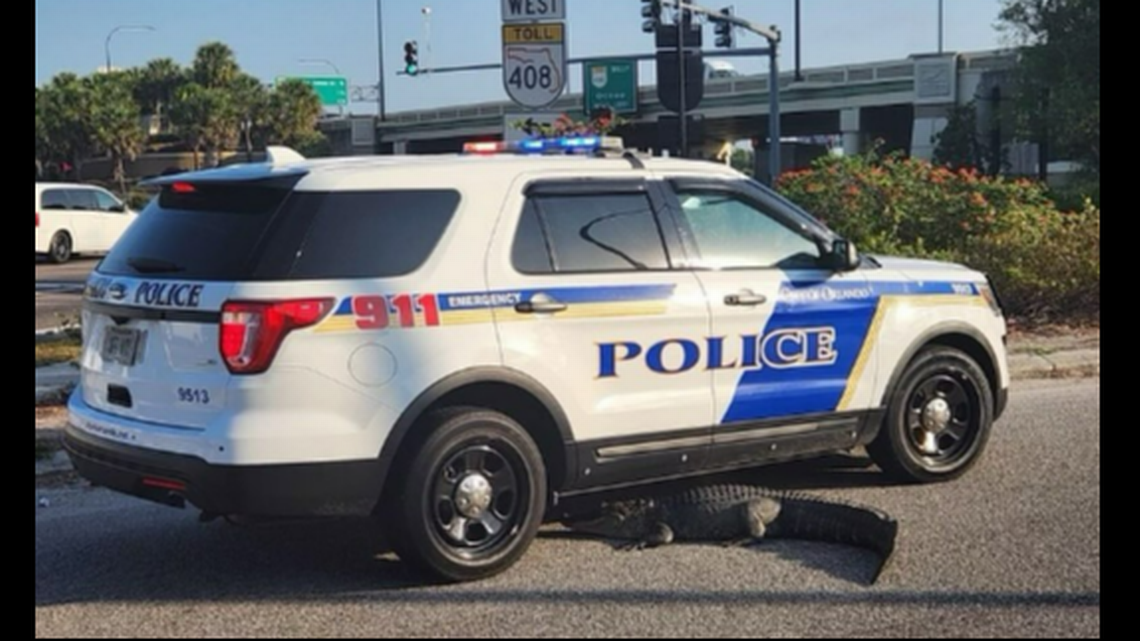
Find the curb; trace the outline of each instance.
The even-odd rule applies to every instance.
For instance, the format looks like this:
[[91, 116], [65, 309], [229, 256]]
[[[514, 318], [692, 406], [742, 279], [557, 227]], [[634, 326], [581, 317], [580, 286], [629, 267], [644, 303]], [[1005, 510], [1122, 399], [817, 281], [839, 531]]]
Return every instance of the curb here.
[[1026, 353], [1009, 355], [1011, 379], [1018, 380], [1096, 377], [1100, 375], [1100, 350], [1098, 348], [1048, 353]]

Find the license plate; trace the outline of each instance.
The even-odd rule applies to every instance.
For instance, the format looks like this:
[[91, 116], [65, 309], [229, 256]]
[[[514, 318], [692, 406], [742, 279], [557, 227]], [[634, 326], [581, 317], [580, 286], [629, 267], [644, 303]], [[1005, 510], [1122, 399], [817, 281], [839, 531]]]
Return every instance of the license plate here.
[[117, 363], [128, 366], [134, 365], [137, 359], [142, 335], [141, 330], [116, 327], [106, 327], [104, 335], [101, 352], [104, 361]]

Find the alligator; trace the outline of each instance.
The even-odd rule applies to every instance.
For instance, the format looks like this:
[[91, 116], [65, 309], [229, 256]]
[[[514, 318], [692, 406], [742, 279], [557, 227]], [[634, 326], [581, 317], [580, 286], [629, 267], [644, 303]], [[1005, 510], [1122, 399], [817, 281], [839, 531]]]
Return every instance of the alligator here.
[[874, 585], [888, 567], [893, 555], [898, 529], [898, 522], [882, 511], [850, 503], [829, 500], [797, 492], [779, 491], [751, 485], [730, 484], [694, 487], [669, 495], [604, 503], [599, 512], [564, 521], [564, 525], [575, 533], [602, 537], [623, 542], [618, 548], [639, 550], [679, 542], [719, 542], [729, 545], [749, 545], [770, 538], [798, 539], [850, 545], [871, 550], [879, 555], [880, 563], [870, 582]]

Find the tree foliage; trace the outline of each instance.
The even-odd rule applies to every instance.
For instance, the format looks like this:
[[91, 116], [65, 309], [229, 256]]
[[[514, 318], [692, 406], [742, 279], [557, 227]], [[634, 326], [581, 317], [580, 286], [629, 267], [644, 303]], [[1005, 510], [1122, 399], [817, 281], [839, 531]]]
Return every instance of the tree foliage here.
[[158, 58], [141, 67], [83, 77], [63, 72], [44, 85], [36, 88], [36, 146], [37, 176], [50, 164], [81, 180], [83, 163], [100, 153], [112, 159], [116, 181], [125, 192], [125, 163], [144, 151], [148, 141], [142, 116], [160, 116], [164, 128], [169, 127], [195, 155], [195, 166], [199, 166], [199, 154], [205, 153], [205, 166], [217, 166], [223, 152], [240, 147], [250, 158], [257, 147], [275, 143], [299, 147], [317, 156], [330, 153], [328, 141], [315, 129], [324, 108], [312, 87], [298, 79], [283, 82], [273, 89], [242, 70], [231, 48], [219, 41], [201, 45], [191, 63], [184, 67], [170, 58]]
[[149, 115], [163, 115], [166, 108], [171, 105], [178, 90], [189, 81], [187, 71], [171, 58], [159, 58], [150, 61], [143, 67], [137, 70], [138, 78], [135, 90], [135, 97], [143, 113]]
[[119, 184], [121, 194], [126, 192], [125, 161], [134, 159], [140, 152], [145, 142], [145, 135], [142, 127], [140, 106], [133, 98], [137, 79], [130, 73], [106, 73], [87, 77], [84, 82], [91, 98], [92, 110], [88, 117], [91, 137], [95, 144], [110, 155], [114, 168], [114, 178]]
[[1081, 161], [1090, 172], [1100, 173], [1100, 0], [1005, 0], [1001, 16], [1002, 25], [1022, 47], [1022, 57], [1018, 72], [1019, 90], [1016, 110], [1018, 133], [1033, 141], [1048, 141], [1056, 151], [1052, 156]]
[[307, 83], [293, 78], [277, 84], [269, 98], [266, 116], [267, 140], [270, 144], [287, 145], [295, 145], [304, 140], [311, 140], [310, 135], [314, 130], [323, 110], [320, 98]]

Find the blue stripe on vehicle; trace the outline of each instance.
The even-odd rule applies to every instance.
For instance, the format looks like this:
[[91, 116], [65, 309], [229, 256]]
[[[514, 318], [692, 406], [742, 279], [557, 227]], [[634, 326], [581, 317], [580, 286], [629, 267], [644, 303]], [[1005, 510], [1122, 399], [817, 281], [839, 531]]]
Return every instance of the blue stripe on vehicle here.
[[439, 304], [441, 312], [512, 307], [515, 303], [528, 301], [535, 295], [541, 293], [567, 304], [650, 301], [655, 300], [666, 300], [672, 297], [675, 288], [674, 284], [584, 287], [559, 287], [448, 293], [439, 294]]
[[835, 330], [836, 360], [830, 364], [780, 369], [761, 365], [742, 374], [721, 423], [764, 419], [836, 410], [846, 390], [852, 369], [868, 337], [868, 331], [882, 296], [935, 295], [977, 295], [977, 288], [974, 284], [941, 281], [929, 282], [911, 282], [829, 283], [821, 281], [783, 283], [775, 307], [765, 326], [758, 329], [761, 336], [783, 329], [829, 327]]

